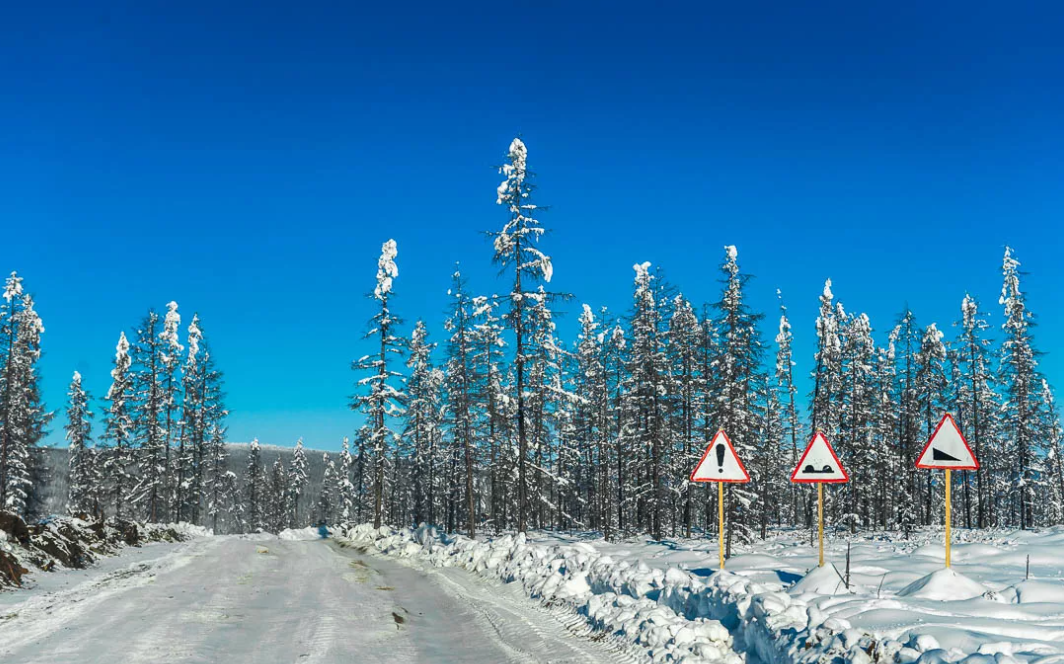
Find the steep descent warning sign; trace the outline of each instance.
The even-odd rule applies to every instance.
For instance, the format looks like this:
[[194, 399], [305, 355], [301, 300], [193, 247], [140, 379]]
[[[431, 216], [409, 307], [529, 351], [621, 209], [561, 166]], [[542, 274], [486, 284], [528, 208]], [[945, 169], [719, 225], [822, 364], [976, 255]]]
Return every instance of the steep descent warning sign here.
[[791, 476], [791, 481], [798, 483], [848, 483], [849, 477], [831, 446], [822, 432], [818, 431], [813, 437], [804, 452]]
[[922, 469], [975, 470], [979, 468], [979, 464], [951, 415], [945, 414], [921, 453], [916, 463], [916, 467]]
[[732, 482], [743, 483], [751, 481], [749, 476], [726, 434], [722, 431], [718, 431], [707, 448], [691, 475], [691, 482]]

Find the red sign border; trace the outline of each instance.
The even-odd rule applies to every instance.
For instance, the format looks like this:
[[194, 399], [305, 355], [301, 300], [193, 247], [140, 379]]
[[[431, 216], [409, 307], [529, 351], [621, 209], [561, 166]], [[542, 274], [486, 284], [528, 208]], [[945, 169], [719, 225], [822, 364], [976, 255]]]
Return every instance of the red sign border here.
[[[748, 472], [738, 454], [736, 453], [728, 435], [722, 430], [718, 430], [706, 448], [701, 458], [692, 471], [690, 477], [690, 481], [696, 483], [714, 482], [737, 483], [749, 483], [751, 480]], [[696, 479], [695, 474], [705, 460], [709, 453], [715, 446], [716, 440], [718, 435], [723, 435], [726, 444], [737, 462], [741, 471], [745, 475], [746, 479], [742, 480], [736, 479], [716, 479], [710, 478]]]
[[[821, 483], [830, 484], [847, 483], [850, 479], [848, 474], [831, 445], [827, 437], [823, 432], [818, 430], [814, 433], [794, 470], [792, 471], [791, 480], [792, 483]], [[808, 455], [817, 436], [822, 436], [828, 449], [838, 466], [844, 477], [841, 479], [797, 479], [796, 477], [805, 460]]]
[[[916, 464], [916, 468], [930, 470], [934, 469], [945, 470], [978, 470], [981, 466], [976, 456], [972, 451], [963, 433], [951, 414], [947, 412], [943, 416], [941, 420], [917, 458]], [[953, 425], [975, 465], [973, 466], [944, 466], [921, 464], [920, 461], [927, 452], [935, 438], [947, 419], [954, 424]]]

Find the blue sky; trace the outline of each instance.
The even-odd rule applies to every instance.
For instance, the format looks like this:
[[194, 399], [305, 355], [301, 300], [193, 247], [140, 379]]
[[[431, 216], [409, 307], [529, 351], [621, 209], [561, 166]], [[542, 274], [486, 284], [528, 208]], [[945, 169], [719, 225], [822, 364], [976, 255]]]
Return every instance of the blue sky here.
[[[880, 340], [907, 303], [922, 323], [951, 327], [966, 289], [979, 296], [999, 326], [1000, 261], [1007, 243], [1022, 262], [1046, 372], [1059, 388], [1064, 378], [1056, 341], [1064, 335], [1060, 220], [1064, 211], [1063, 9], [1050, 3], [823, 3], [814, 8], [784, 3], [691, 3], [653, 9], [645, 3], [442, 4], [116, 2], [101, 6], [28, 3], [7, 7], [0, 31], [0, 270], [18, 269], [37, 298], [46, 329], [42, 367], [48, 406], [61, 411], [70, 373], [79, 369], [96, 396], [104, 395], [118, 331], [131, 328], [147, 310], [177, 300], [186, 320], [197, 310], [227, 378], [232, 438], [290, 445], [301, 435], [313, 446], [331, 450], [359, 421], [345, 406], [355, 379], [348, 362], [360, 356], [380, 243], [394, 237], [399, 245], [396, 311], [410, 322], [425, 316], [438, 340], [452, 265], [459, 260], [477, 293], [504, 291], [480, 231], [497, 228], [505, 215], [494, 203], [497, 166], [514, 134], [525, 138], [552, 232], [542, 247], [555, 258], [555, 288], [577, 294], [560, 332], [572, 339], [580, 302], [626, 310], [635, 262], [652, 261], [695, 302], [715, 299], [722, 246], [735, 243], [743, 269], [754, 274], [749, 298], [775, 322], [775, 288], [783, 290], [793, 318], [800, 373], [810, 369], [817, 299], [825, 277], [850, 311], [868, 311]], [[47, 440], [62, 440], [59, 421]]]

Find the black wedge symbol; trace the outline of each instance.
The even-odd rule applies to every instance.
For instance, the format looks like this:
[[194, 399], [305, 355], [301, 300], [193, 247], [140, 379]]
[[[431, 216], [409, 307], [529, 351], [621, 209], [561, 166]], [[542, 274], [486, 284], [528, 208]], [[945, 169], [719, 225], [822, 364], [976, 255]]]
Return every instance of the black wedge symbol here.
[[960, 461], [960, 459], [941, 450], [936, 448], [932, 448], [932, 459], [935, 461]]

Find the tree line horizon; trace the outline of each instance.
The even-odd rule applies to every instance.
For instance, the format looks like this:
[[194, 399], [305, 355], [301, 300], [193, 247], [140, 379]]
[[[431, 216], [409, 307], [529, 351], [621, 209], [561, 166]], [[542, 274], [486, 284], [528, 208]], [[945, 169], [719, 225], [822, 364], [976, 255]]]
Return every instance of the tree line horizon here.
[[[936, 478], [917, 473], [911, 462], [943, 412], [952, 412], [982, 465], [978, 471], [955, 473], [956, 522], [969, 527], [1011, 526], [1027, 528], [1064, 522], [1064, 476], [1059, 419], [1049, 382], [1040, 371], [1018, 262], [1006, 246], [1001, 267], [1003, 321], [996, 339], [977, 299], [965, 294], [951, 340], [933, 323], [922, 327], [908, 308], [896, 319], [884, 345], [876, 344], [868, 315], [850, 313], [835, 299], [828, 279], [820, 297], [808, 403], [799, 405], [790, 321], [780, 295], [779, 324], [770, 342], [761, 337], [765, 314], [749, 308], [736, 247], [723, 247], [719, 300], [697, 306], [648, 263], [635, 264], [631, 306], [620, 314], [582, 304], [577, 339], [568, 344], [556, 337], [554, 305], [573, 296], [547, 289], [555, 267], [545, 250], [526, 144], [514, 138], [495, 194], [506, 220], [491, 237], [493, 262], [512, 282], [509, 294], [473, 295], [460, 271], [453, 272], [441, 342], [432, 341], [426, 322], [417, 319], [407, 336], [390, 303], [399, 274], [395, 241], [384, 241], [371, 300], [375, 305], [366, 336], [374, 350], [351, 364], [358, 376], [349, 404], [365, 421], [343, 446], [340, 466], [326, 462], [326, 488], [313, 505], [305, 505], [306, 466], [266, 470], [253, 454], [240, 476], [227, 465], [222, 379], [195, 316], [182, 347], [176, 303], [161, 317], [152, 310], [135, 330], [133, 344], [121, 333], [103, 410], [104, 432], [93, 441], [91, 400], [75, 371], [67, 406], [66, 438], [71, 449], [69, 510], [149, 519], [168, 518], [216, 525], [219, 510], [240, 513], [240, 530], [299, 526], [313, 520], [372, 519], [375, 525], [433, 523], [453, 532], [595, 529], [609, 539], [645, 533], [655, 538], [715, 533], [716, 493], [690, 483], [689, 474], [717, 430], [727, 431], [753, 482], [727, 487], [728, 544], [765, 536], [770, 526], [812, 526], [816, 493], [780, 480], [782, 466], [794, 466], [809, 431], [823, 430], [851, 475], [850, 484], [828, 490], [827, 515], [846, 528], [910, 530], [937, 522]], [[0, 310], [0, 506], [22, 514], [33, 513], [33, 453], [53, 415], [41, 402], [37, 369], [43, 328], [17, 275], [11, 275]]]
[[621, 316], [583, 304], [577, 340], [568, 346], [555, 337], [552, 304], [572, 296], [545, 290], [555, 267], [539, 245], [545, 230], [537, 220], [526, 145], [518, 138], [510, 146], [496, 200], [508, 214], [502, 229], [491, 233], [494, 263], [513, 279], [510, 294], [471, 296], [459, 271], [453, 273], [443, 361], [437, 368], [426, 324], [418, 319], [408, 340], [395, 332], [401, 321], [388, 302], [398, 273], [395, 241], [384, 243], [367, 337], [379, 346], [352, 366], [361, 376], [350, 405], [367, 416], [355, 439], [360, 459], [369, 453], [371, 469], [359, 477], [359, 491], [371, 505], [374, 523], [440, 522], [449, 530], [583, 528], [613, 535], [713, 533], [716, 496], [689, 481], [689, 473], [716, 431], [725, 430], [750, 469], [752, 484], [727, 487], [726, 508], [736, 536], [746, 541], [776, 524], [812, 525], [814, 492], [780, 482], [779, 467], [796, 463], [803, 431], [824, 431], [852, 475], [849, 485], [829, 491], [828, 513], [847, 528], [912, 528], [935, 523], [936, 477], [917, 473], [912, 461], [944, 411], [953, 413], [983, 466], [956, 474], [962, 505], [954, 514], [967, 526], [1013, 525], [1025, 528], [1062, 522], [1064, 491], [1060, 424], [1049, 382], [1039, 370], [1019, 264], [1006, 246], [1002, 263], [1002, 337], [995, 343], [978, 300], [967, 293], [961, 301], [956, 338], [948, 340], [935, 322], [921, 328], [907, 307], [894, 323], [885, 345], [876, 345], [867, 314], [851, 314], [834, 299], [829, 278], [819, 299], [812, 389], [805, 414], [799, 412], [790, 325], [782, 299], [772, 364], [758, 326], [766, 316], [749, 308], [743, 290], [750, 276], [739, 269], [736, 246], [723, 247], [720, 300], [697, 307], [648, 263], [636, 264], [631, 307]]

